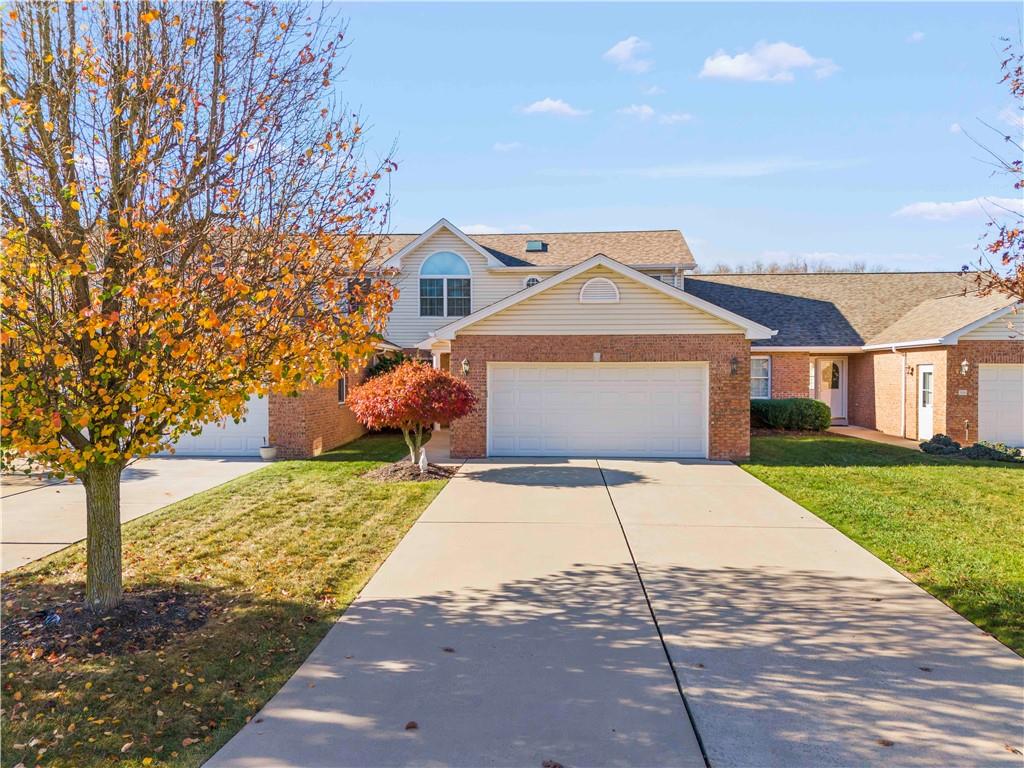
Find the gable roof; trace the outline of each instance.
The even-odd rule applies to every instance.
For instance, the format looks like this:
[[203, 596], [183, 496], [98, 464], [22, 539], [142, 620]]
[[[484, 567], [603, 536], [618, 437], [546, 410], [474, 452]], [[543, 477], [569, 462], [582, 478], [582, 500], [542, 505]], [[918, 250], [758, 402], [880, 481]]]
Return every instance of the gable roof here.
[[978, 297], [972, 279], [957, 272], [924, 272], [920, 273], [832, 273], [689, 275], [685, 278], [685, 290], [762, 324], [779, 329], [778, 335], [770, 340], [755, 341], [753, 346], [861, 346], [882, 341], [891, 343], [940, 338], [1013, 303], [1013, 298], [998, 295]]
[[[603, 266], [652, 289], [735, 325], [744, 331], [747, 339], [768, 339], [774, 335], [775, 331], [727, 309], [694, 296], [623, 264], [603, 254], [597, 254], [584, 261], [534, 285], [435, 330], [431, 337], [422, 344], [428, 347], [435, 340], [452, 340], [459, 330], [552, 288], [597, 266]], [[557, 334], [557, 329], [552, 329], [552, 333]]]
[[[381, 244], [383, 253], [390, 253], [385, 264], [393, 267], [396, 256], [422, 242], [440, 226], [445, 226], [486, 253], [496, 266], [515, 267], [572, 267], [599, 252], [630, 266], [663, 265], [670, 268], [691, 269], [696, 266], [693, 256], [681, 232], [676, 230], [522, 233], [467, 235], [443, 218], [424, 234], [392, 234], [385, 236]], [[546, 251], [526, 252], [527, 240], [539, 240], [546, 244]]]
[[913, 341], [933, 341], [937, 343], [947, 343], [953, 341], [979, 321], [985, 322], [1012, 310], [1016, 303], [1014, 299], [997, 294], [982, 297], [974, 294], [932, 298], [925, 300], [867, 342], [866, 348], [885, 346]]

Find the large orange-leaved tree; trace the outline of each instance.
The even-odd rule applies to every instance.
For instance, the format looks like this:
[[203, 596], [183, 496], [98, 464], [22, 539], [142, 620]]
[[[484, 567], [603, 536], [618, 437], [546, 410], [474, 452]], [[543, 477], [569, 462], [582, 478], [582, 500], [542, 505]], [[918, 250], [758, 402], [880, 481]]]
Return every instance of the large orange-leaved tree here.
[[390, 159], [367, 161], [359, 117], [347, 111], [335, 90], [345, 28], [328, 8], [312, 15], [306, 5], [241, 2], [171, 4], [132, 2], [20, 2], [5, 6], [0, 33], [0, 202], [2, 218], [2, 446], [6, 467], [34, 465], [83, 481], [87, 499], [87, 602], [108, 609], [123, 599], [119, 494], [121, 470], [134, 458], [149, 455], [211, 420], [241, 417], [248, 397], [274, 392], [293, 393], [333, 377], [371, 355], [393, 301], [394, 289], [374, 268], [378, 238], [363, 236], [386, 227], [387, 197], [377, 192], [384, 174], [394, 168]]

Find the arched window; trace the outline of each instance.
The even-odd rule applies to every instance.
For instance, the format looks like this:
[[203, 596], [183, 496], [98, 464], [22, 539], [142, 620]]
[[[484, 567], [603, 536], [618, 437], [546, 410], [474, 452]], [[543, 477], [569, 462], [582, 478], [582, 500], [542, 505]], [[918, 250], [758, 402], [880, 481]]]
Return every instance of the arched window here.
[[619, 300], [619, 293], [617, 287], [613, 281], [603, 277], [597, 277], [589, 280], [583, 285], [580, 291], [579, 298], [579, 303], [617, 303]]
[[471, 313], [471, 271], [466, 261], [455, 252], [441, 251], [432, 254], [421, 264], [419, 285], [420, 291], [420, 315], [435, 317], [461, 317]]
[[530, 288], [538, 284], [541, 280], [540, 276], [534, 275], [530, 275], [524, 279], [524, 288]]

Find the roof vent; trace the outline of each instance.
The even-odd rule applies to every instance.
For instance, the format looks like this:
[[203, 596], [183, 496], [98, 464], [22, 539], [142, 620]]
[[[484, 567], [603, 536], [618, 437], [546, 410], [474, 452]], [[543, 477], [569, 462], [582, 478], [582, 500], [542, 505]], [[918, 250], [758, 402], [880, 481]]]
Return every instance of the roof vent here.
[[540, 240], [526, 240], [526, 252], [547, 252], [547, 243]]
[[579, 294], [579, 303], [617, 303], [619, 300], [619, 292], [614, 282], [604, 277], [596, 277], [587, 281], [582, 287]]

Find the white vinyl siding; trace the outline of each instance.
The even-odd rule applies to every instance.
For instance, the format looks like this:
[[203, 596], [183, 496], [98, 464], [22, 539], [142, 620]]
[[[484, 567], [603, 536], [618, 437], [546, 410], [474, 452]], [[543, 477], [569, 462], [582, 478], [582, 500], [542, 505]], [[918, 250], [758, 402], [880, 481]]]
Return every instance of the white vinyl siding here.
[[426, 338], [435, 330], [450, 322], [451, 317], [420, 317], [420, 301], [419, 272], [422, 261], [434, 253], [440, 251], [451, 251], [461, 256], [471, 269], [471, 311], [476, 311], [523, 289], [523, 273], [496, 273], [487, 269], [486, 259], [453, 234], [443, 228], [411, 252], [403, 255], [400, 275], [391, 279], [392, 283], [399, 289], [399, 295], [394, 304], [385, 336], [389, 341], [404, 347], [413, 347]]
[[1019, 340], [1024, 341], [1024, 304], [1013, 313], [1007, 314], [993, 320], [961, 336], [960, 340]]
[[488, 363], [488, 455], [495, 456], [613, 456], [706, 458], [707, 454], [708, 365], [704, 362], [676, 363]]
[[[524, 301], [520, 302], [460, 330], [459, 335], [498, 335], [669, 334], [731, 334], [743, 332], [739, 327], [666, 295], [602, 266], [598, 266]], [[619, 301], [615, 303], [580, 303], [579, 296], [582, 286], [593, 277], [605, 277], [615, 282], [619, 292]]]

